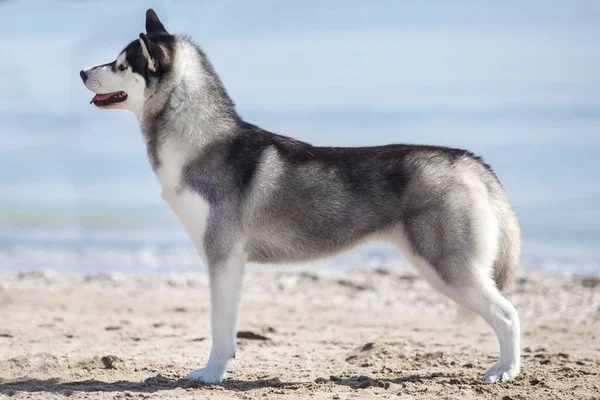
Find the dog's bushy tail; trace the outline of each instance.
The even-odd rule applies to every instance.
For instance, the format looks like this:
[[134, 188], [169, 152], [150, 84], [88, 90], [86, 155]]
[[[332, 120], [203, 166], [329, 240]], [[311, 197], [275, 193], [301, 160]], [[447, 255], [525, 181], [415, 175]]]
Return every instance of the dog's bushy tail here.
[[[516, 215], [507, 199], [496, 204], [497, 216], [499, 224], [499, 233], [498, 237], [499, 243], [498, 251], [496, 259], [492, 267], [491, 274], [497, 288], [502, 292], [506, 292], [515, 279], [517, 272], [521, 251], [521, 236], [520, 227]], [[471, 322], [477, 315], [475, 312], [469, 309], [459, 306], [455, 320], [456, 323]]]
[[498, 207], [499, 231], [499, 244], [497, 257], [493, 267], [493, 277], [497, 287], [501, 292], [505, 292], [510, 286], [515, 279], [519, 263], [521, 252], [521, 233], [519, 223], [516, 215], [510, 204], [507, 200], [503, 207]]

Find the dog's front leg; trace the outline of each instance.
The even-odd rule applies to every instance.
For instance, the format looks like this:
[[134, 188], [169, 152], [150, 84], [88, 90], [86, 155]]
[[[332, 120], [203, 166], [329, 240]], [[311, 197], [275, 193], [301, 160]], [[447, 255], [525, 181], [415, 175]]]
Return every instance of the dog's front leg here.
[[212, 345], [208, 362], [205, 368], [194, 371], [183, 379], [195, 379], [210, 383], [216, 383], [221, 382], [227, 370], [229, 360], [235, 356], [237, 348], [236, 340], [238, 313], [246, 256], [244, 252], [240, 250], [230, 254], [220, 262], [209, 263], [209, 269], [211, 304]]

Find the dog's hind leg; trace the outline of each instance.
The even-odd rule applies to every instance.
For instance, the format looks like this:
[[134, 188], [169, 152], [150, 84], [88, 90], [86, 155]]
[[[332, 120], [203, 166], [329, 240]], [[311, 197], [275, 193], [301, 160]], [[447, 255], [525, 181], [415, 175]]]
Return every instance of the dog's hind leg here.
[[499, 292], [491, 278], [482, 274], [479, 278], [466, 285], [448, 285], [445, 291], [447, 295], [460, 304], [472, 310], [483, 317], [496, 333], [500, 349], [500, 360], [489, 369], [484, 376], [484, 382], [507, 381], [513, 379], [519, 374], [520, 368], [520, 322], [516, 308]]
[[[425, 204], [420, 204], [419, 191], [412, 193], [411, 201], [404, 211], [402, 225], [395, 231], [392, 240], [401, 248], [432, 286], [461, 305], [480, 315], [493, 329], [497, 336], [500, 348], [500, 360], [483, 375], [486, 382], [511, 380], [520, 373], [520, 324], [517, 309], [501, 294], [500, 289], [506, 289], [515, 275], [520, 255], [520, 232], [516, 216], [497, 181], [491, 178], [483, 168], [471, 166], [454, 180], [450, 175], [443, 186], [444, 190], [433, 190], [427, 195]], [[440, 188], [428, 181], [427, 188]]]
[[497, 336], [500, 349], [500, 360], [489, 369], [484, 376], [484, 382], [506, 381], [511, 380], [519, 374], [520, 368], [520, 323], [517, 311], [513, 305], [500, 293], [493, 280], [484, 270], [464, 265], [455, 265], [452, 280], [442, 279], [432, 266], [419, 257], [412, 257], [413, 263], [432, 286], [451, 299], [480, 315], [492, 328]]
[[209, 274], [211, 305], [211, 322], [212, 344], [209, 358], [206, 367], [195, 371], [188, 375], [183, 379], [195, 379], [210, 383], [216, 383], [221, 382], [229, 364], [230, 359], [235, 357], [237, 348], [236, 341], [238, 314], [246, 256], [243, 250], [235, 250], [221, 261], [209, 262]]
[[513, 305], [497, 290], [494, 285], [490, 288], [474, 292], [471, 300], [465, 300], [463, 304], [470, 306], [476, 311], [492, 326], [498, 337], [501, 352], [499, 362], [490, 367], [484, 376], [484, 381], [488, 382], [503, 381], [507, 381], [516, 377], [520, 371], [520, 322], [517, 311]]

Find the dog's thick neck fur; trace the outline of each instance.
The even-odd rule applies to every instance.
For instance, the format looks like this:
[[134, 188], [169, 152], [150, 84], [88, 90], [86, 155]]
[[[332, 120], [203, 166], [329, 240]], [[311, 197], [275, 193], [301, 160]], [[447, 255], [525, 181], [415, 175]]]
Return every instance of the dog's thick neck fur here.
[[161, 164], [159, 151], [168, 131], [169, 140], [177, 142], [180, 149], [186, 152], [197, 151], [216, 140], [222, 140], [235, 133], [241, 121], [235, 110], [235, 106], [209, 61], [199, 47], [185, 37], [176, 37], [173, 49], [172, 70], [153, 84], [154, 88], [150, 90], [143, 109], [136, 116], [145, 137], [152, 166], [156, 170]]

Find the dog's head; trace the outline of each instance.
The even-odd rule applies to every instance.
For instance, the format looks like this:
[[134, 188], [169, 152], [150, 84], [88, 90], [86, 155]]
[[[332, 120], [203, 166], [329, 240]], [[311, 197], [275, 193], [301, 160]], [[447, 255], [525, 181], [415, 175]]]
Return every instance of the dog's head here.
[[152, 95], [157, 83], [170, 69], [170, 61], [172, 57], [172, 49], [175, 38], [169, 34], [153, 10], [149, 9], [146, 13], [146, 34], [140, 32], [139, 39], [131, 42], [118, 56], [115, 61], [106, 64], [90, 67], [81, 71], [80, 75], [86, 87], [96, 94], [90, 102], [98, 107], [109, 109], [124, 109], [132, 111], [137, 115], [141, 114], [147, 98]]

